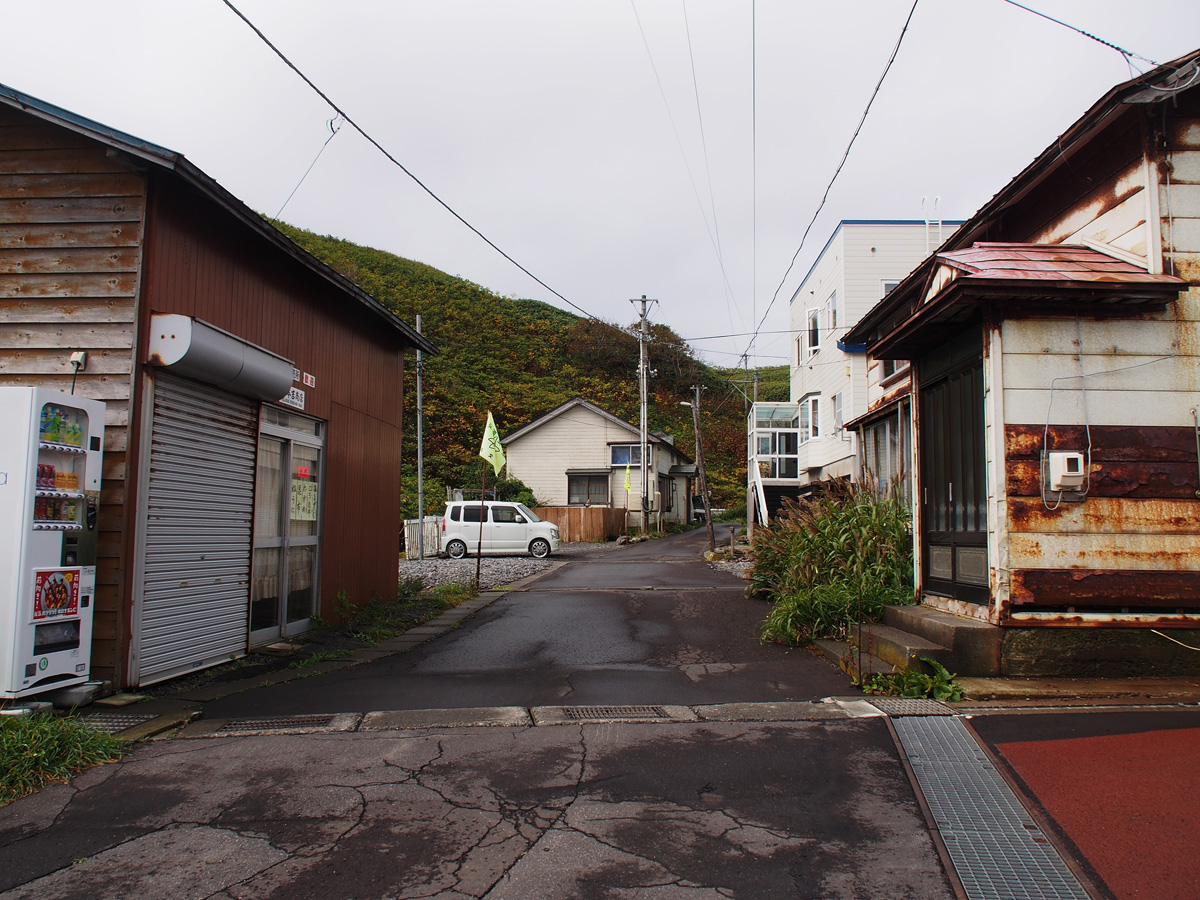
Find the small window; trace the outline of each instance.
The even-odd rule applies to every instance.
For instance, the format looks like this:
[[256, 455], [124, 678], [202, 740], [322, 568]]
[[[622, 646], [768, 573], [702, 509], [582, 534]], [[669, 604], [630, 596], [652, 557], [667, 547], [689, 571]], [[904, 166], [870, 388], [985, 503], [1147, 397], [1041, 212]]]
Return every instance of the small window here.
[[803, 443], [820, 436], [819, 414], [820, 410], [818, 397], [809, 397], [799, 403], [799, 422], [800, 442]]
[[885, 297], [900, 284], [899, 280], [885, 279], [881, 281], [881, 287], [880, 298]]
[[568, 480], [568, 505], [608, 505], [608, 477], [592, 475], [569, 475]]
[[611, 448], [611, 464], [614, 466], [624, 466], [628, 465], [641, 466], [641, 449], [640, 444], [633, 444], [631, 445], [613, 445]]
[[813, 309], [808, 311], [807, 318], [806, 332], [807, 342], [807, 355], [811, 356], [819, 350], [821, 337], [820, 332], [820, 315], [819, 310]]
[[844, 427], [843, 410], [843, 394], [840, 392], [833, 396], [833, 423], [835, 430], [840, 430]]
[[462, 507], [455, 506], [450, 508], [449, 516], [450, 520], [456, 522], [461, 520]]
[[481, 507], [476, 505], [467, 505], [463, 507], [463, 521], [477, 523], [481, 522]]
[[825, 321], [828, 328], [831, 332], [838, 327], [837, 294], [835, 290], [830, 296], [825, 305]]

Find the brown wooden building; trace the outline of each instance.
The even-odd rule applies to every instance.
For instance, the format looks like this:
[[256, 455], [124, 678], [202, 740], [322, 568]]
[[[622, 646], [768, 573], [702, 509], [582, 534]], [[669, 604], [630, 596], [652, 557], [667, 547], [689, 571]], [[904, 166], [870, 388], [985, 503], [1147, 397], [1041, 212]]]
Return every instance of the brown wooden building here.
[[917, 595], [926, 608], [996, 626], [994, 666], [1004, 673], [1138, 674], [1197, 670], [1197, 655], [1161, 635], [1164, 627], [1189, 644], [1200, 635], [1200, 225], [1200, 50], [1113, 88], [854, 327], [844, 340], [864, 343], [874, 360], [912, 360]]
[[339, 590], [358, 601], [395, 592], [399, 547], [403, 353], [411, 348], [436, 349], [367, 294], [304, 251], [181, 156], [0, 85], [0, 384], [34, 385], [68, 391], [72, 383], [71, 351], [87, 351], [88, 362], [74, 383], [77, 394], [107, 402], [104, 468], [96, 552], [98, 580], [92, 670], [122, 686], [150, 683], [242, 655], [249, 647], [306, 629], [313, 614], [329, 616]]

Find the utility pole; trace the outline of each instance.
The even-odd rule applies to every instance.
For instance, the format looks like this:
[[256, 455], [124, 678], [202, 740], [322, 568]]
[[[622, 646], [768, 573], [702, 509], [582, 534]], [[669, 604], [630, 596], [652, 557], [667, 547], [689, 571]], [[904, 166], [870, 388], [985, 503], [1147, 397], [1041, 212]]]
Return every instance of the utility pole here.
[[646, 343], [649, 337], [647, 310], [648, 304], [657, 303], [655, 299], [649, 299], [643, 294], [640, 299], [630, 299], [631, 303], [640, 304], [639, 329], [638, 333], [639, 351], [640, 426], [640, 444], [641, 502], [641, 529], [644, 535], [648, 530], [648, 508], [649, 500], [648, 477], [648, 429], [647, 424], [648, 364]]
[[696, 454], [701, 492], [703, 501], [709, 548], [710, 552], [715, 550], [715, 539], [712, 521], [710, 497], [707, 483], [700, 423], [700, 394], [705, 388], [699, 385], [693, 385], [694, 399], [692, 406], [695, 436]]
[[[754, 537], [756, 492], [754, 488], [754, 474], [750, 466], [758, 464], [753, 458], [757, 452], [757, 447], [747, 446], [747, 492], [746, 496], [747, 528], [747, 540], [752, 546]], [[750, 406], [752, 416], [756, 416], [756, 406], [758, 398], [758, 372], [757, 367], [754, 374], [753, 389], [753, 401]], [[754, 427], [750, 426], [749, 431], [752, 436], [754, 433]], [[750, 440], [757, 440], [753, 436]]]
[[[425, 516], [423, 474], [423, 403], [422, 384], [423, 372], [422, 351], [418, 345], [417, 355], [416, 391], [417, 424], [417, 462], [418, 494], [418, 535], [419, 558], [425, 560], [424, 520]], [[416, 334], [421, 335], [421, 316], [416, 314]]]

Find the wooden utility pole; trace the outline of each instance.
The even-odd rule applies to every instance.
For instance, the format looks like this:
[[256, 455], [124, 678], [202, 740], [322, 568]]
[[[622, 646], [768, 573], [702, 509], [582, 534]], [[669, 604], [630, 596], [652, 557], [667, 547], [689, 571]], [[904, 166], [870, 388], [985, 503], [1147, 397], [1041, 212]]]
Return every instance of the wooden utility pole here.
[[694, 399], [692, 405], [694, 424], [696, 453], [700, 486], [703, 501], [707, 531], [709, 551], [715, 551], [715, 539], [711, 511], [711, 506], [705, 468], [703, 446], [700, 423], [700, 394], [704, 388], [699, 385], [693, 385]]
[[646, 295], [642, 295], [640, 299], [630, 299], [631, 303], [640, 304], [639, 329], [638, 333], [639, 351], [640, 428], [640, 438], [641, 508], [641, 529], [643, 534], [647, 533], [649, 524], [648, 513], [649, 498], [648, 475], [649, 470], [648, 449], [647, 403], [648, 389], [648, 362], [646, 345], [649, 335], [647, 312], [648, 304], [657, 303], [656, 299], [647, 299]]

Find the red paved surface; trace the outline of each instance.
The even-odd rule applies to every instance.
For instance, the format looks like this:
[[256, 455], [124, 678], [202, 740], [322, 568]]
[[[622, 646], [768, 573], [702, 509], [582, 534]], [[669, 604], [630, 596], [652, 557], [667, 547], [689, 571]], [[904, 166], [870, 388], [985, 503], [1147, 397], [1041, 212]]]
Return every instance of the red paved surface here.
[[1196, 847], [1200, 826], [1200, 727], [1162, 731], [996, 744], [999, 750], [1119, 900], [1195, 900], [1200, 897], [1200, 848]]

